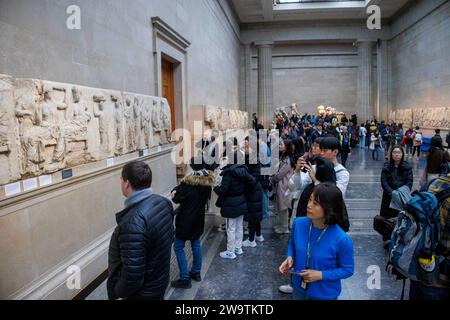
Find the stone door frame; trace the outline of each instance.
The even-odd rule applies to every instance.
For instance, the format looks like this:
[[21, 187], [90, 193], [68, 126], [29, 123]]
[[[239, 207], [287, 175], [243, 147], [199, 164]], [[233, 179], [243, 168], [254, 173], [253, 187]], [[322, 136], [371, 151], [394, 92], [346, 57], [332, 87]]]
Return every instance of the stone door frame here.
[[188, 94], [187, 96], [188, 66], [188, 48], [191, 43], [187, 40], [159, 17], [152, 17], [151, 21], [153, 28], [153, 44], [155, 95], [162, 96], [162, 58], [168, 60], [174, 64], [174, 95], [175, 129], [187, 128], [188, 121], [187, 120]]

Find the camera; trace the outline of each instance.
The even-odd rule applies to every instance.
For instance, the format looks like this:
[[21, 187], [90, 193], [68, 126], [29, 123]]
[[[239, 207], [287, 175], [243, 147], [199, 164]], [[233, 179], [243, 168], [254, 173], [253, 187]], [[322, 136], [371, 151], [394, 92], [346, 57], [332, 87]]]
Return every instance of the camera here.
[[[315, 164], [316, 164], [317, 159], [321, 157], [312, 157], [308, 159], [307, 162], [308, 165], [311, 166]], [[307, 173], [308, 172], [306, 168], [307, 167], [302, 167], [301, 170], [301, 172]]]

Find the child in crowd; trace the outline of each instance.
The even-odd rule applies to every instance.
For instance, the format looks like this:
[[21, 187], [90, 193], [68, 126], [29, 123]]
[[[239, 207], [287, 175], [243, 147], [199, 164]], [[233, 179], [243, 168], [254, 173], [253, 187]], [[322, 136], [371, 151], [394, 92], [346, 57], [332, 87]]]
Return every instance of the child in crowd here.
[[[214, 179], [213, 172], [206, 169], [208, 166], [204, 164], [201, 157], [191, 159], [190, 165], [193, 172], [185, 177], [177, 187], [172, 190], [172, 202], [180, 204], [179, 208], [175, 211], [176, 216], [175, 223], [176, 228], [175, 233], [174, 250], [180, 271], [180, 279], [171, 282], [171, 286], [177, 288], [191, 288], [191, 279], [197, 281], [201, 281], [200, 275], [202, 263], [202, 255], [200, 238], [204, 231], [206, 205], [211, 196], [211, 191], [214, 184]], [[193, 262], [191, 270], [189, 271], [184, 249], [185, 241], [190, 241], [193, 254]]]
[[372, 159], [378, 161], [380, 160], [381, 148], [382, 147], [381, 140], [382, 142], [380, 134], [377, 132], [372, 132], [371, 135], [371, 139], [370, 137], [371, 142], [370, 146], [370, 150], [372, 150]]
[[256, 184], [256, 180], [249, 172], [247, 168], [244, 164], [239, 164], [244, 162], [239, 151], [234, 151], [228, 159], [228, 163], [221, 172], [222, 180], [220, 185], [215, 187], [214, 190], [218, 196], [216, 206], [221, 208], [221, 215], [227, 219], [226, 227], [227, 233], [227, 250], [220, 253], [220, 257], [227, 259], [234, 259], [239, 255], [243, 253], [242, 247], [243, 237], [243, 219], [248, 210], [245, 191], [254, 188]]

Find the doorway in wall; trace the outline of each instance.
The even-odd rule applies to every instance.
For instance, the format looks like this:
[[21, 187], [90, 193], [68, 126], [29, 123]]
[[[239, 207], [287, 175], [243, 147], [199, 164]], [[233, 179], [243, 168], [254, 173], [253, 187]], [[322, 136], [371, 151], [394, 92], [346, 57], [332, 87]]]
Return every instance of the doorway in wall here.
[[170, 106], [171, 112], [171, 117], [172, 131], [176, 130], [175, 129], [175, 101], [174, 78], [174, 70], [175, 68], [174, 63], [163, 57], [162, 58], [162, 96], [167, 99]]

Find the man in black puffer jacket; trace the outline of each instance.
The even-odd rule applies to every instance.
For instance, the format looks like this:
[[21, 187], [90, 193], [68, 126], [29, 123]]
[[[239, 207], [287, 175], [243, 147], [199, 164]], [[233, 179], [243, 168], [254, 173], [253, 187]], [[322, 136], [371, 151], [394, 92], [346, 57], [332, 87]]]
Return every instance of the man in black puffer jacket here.
[[109, 249], [109, 259], [107, 288], [109, 299], [152, 300], [162, 300], [169, 282], [171, 249], [174, 237], [173, 216], [173, 206], [169, 200], [161, 196], [153, 194], [151, 190], [152, 173], [148, 165], [140, 161], [128, 163], [122, 170], [122, 193], [126, 198], [124, 210], [116, 214], [117, 226], [112, 236]]
[[223, 177], [220, 186], [216, 186], [214, 189], [218, 196], [216, 206], [220, 207], [222, 217], [227, 218], [227, 250], [219, 254], [223, 259], [235, 259], [237, 254], [242, 254], [243, 230], [243, 218], [247, 213], [248, 209], [247, 204], [247, 200], [245, 196], [245, 191], [255, 186], [256, 180], [250, 174], [246, 166], [242, 164], [237, 164], [243, 160], [238, 161], [238, 152], [234, 152], [228, 162], [229, 164], [224, 167], [220, 175]]

